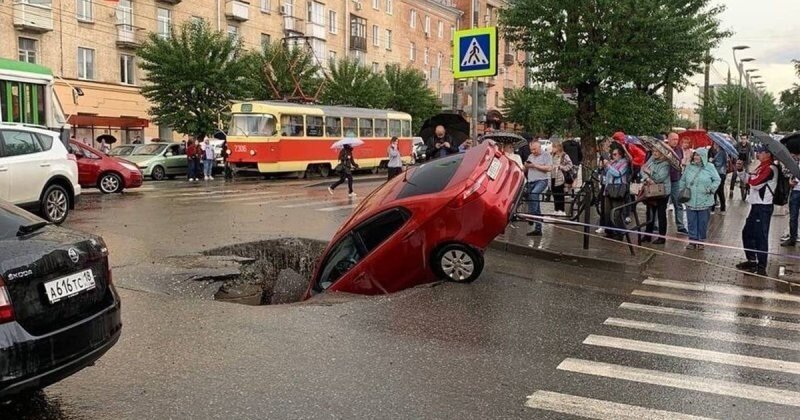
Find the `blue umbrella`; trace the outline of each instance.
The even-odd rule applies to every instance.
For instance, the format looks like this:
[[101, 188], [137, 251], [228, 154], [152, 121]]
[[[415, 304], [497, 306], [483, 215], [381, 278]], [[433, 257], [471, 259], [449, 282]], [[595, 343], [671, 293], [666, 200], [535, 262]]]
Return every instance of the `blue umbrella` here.
[[642, 145], [642, 143], [640, 139], [636, 136], [630, 135], [626, 135], [625, 138], [627, 143], [630, 144]]
[[709, 132], [708, 134], [710, 139], [731, 157], [735, 159], [738, 158], [738, 153], [729, 136], [726, 134], [718, 132]]

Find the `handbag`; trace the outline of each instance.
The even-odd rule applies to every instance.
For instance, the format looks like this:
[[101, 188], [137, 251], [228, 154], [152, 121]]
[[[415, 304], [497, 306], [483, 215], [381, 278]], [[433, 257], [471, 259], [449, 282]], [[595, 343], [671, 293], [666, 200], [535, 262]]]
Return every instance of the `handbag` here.
[[644, 184], [641, 189], [639, 194], [641, 198], [659, 198], [663, 197], [667, 195], [665, 184], [661, 183], [655, 183], [651, 184]]
[[[679, 203], [684, 204], [691, 200], [692, 194], [691, 188], [687, 184], [687, 186], [680, 190], [678, 199]], [[689, 185], [691, 185], [702, 170], [698, 170]]]
[[573, 174], [571, 170], [567, 171], [562, 171], [564, 176], [564, 180], [565, 184], [573, 184], [574, 182], [574, 178]]

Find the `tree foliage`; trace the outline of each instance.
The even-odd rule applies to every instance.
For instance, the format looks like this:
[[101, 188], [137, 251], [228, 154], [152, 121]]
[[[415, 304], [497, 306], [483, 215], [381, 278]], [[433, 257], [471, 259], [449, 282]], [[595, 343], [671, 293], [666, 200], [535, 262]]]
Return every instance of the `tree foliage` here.
[[172, 36], [166, 39], [152, 33], [139, 49], [140, 65], [147, 75], [141, 93], [154, 105], [149, 111], [155, 123], [171, 127], [177, 132], [200, 137], [212, 133], [216, 127], [218, 119], [233, 99], [247, 98], [252, 88], [247, 62], [242, 59], [242, 48], [238, 41], [224, 33], [210, 29], [206, 23], [185, 22], [177, 31], [172, 31]]
[[[788, 132], [792, 132], [800, 130], [800, 85], [796, 84], [791, 88], [784, 91], [780, 94], [778, 117], [776, 119], [776, 123], [780, 131]], [[795, 60], [794, 63], [798, 77], [800, 77], [800, 61]]]
[[303, 96], [310, 97], [316, 96], [324, 80], [321, 76], [321, 69], [316, 59], [308, 49], [303, 48], [278, 41], [271, 43], [264, 44], [261, 51], [251, 52], [247, 57], [256, 85], [255, 97], [261, 99], [268, 99], [279, 100]]
[[675, 117], [673, 111], [661, 95], [653, 95], [637, 89], [627, 88], [628, 89], [607, 90], [598, 97], [598, 117], [596, 121], [594, 131], [602, 133], [610, 133], [618, 131], [623, 131], [630, 134], [653, 135], [670, 129]]
[[549, 89], [540, 89], [522, 88], [507, 91], [504, 98], [503, 112], [508, 120], [523, 125], [526, 131], [535, 135], [549, 136], [571, 130], [575, 123], [575, 106], [566, 101], [557, 90]]
[[728, 34], [720, 30], [717, 18], [724, 8], [710, 6], [712, 0], [517, 0], [501, 11], [500, 25], [506, 37], [519, 49], [527, 52], [527, 62], [534, 80], [573, 90], [577, 95], [576, 119], [581, 131], [585, 152], [591, 153], [595, 135], [598, 101], [603, 90], [632, 87], [647, 94], [655, 94], [660, 88], [674, 86], [679, 88], [685, 84], [687, 77], [695, 73], [706, 59], [706, 53]]
[[768, 129], [773, 121], [777, 120], [778, 112], [774, 96], [770, 93], [757, 95], [752, 91], [737, 85], [727, 85], [710, 92], [710, 97], [705, 100], [698, 111], [709, 130], [730, 133], [736, 133], [737, 129], [744, 133], [753, 128], [761, 127]]
[[420, 70], [409, 67], [403, 68], [396, 64], [390, 64], [385, 67], [384, 76], [390, 90], [390, 97], [387, 103], [387, 107], [398, 111], [409, 113], [412, 117], [412, 128], [414, 133], [419, 132], [423, 122], [441, 111], [441, 105], [433, 91], [427, 87], [425, 76]]
[[329, 105], [347, 105], [356, 107], [375, 108], [385, 108], [391, 96], [391, 92], [385, 78], [380, 73], [375, 73], [369, 68], [352, 59], [344, 58], [331, 64], [329, 77], [322, 95], [322, 103]]

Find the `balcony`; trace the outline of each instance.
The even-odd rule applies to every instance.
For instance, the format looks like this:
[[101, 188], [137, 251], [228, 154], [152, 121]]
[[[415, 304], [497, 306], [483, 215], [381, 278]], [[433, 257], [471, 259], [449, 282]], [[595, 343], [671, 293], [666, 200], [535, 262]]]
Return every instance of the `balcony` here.
[[165, 4], [176, 5], [182, 2], [180, 1], [182, 0], [155, 0], [157, 1]]
[[242, 1], [237, 0], [233, 0], [226, 3], [226, 9], [225, 13], [227, 17], [232, 20], [243, 22], [249, 20], [249, 3]]
[[325, 40], [327, 32], [325, 26], [309, 22], [306, 22], [306, 30], [305, 35], [315, 38]]
[[298, 35], [302, 35], [302, 22], [300, 19], [290, 15], [283, 15], [283, 28], [286, 33], [290, 33]]
[[128, 24], [117, 24], [117, 37], [116, 44], [119, 48], [126, 49], [135, 49], [141, 45], [142, 41], [138, 28]]
[[38, 33], [48, 32], [53, 30], [53, 24], [52, 9], [50, 5], [45, 5], [29, 4], [25, 2], [17, 2], [13, 4], [13, 23], [15, 28], [22, 31], [26, 31]]
[[367, 51], [367, 37], [350, 36], [350, 50], [360, 51], [365, 52]]

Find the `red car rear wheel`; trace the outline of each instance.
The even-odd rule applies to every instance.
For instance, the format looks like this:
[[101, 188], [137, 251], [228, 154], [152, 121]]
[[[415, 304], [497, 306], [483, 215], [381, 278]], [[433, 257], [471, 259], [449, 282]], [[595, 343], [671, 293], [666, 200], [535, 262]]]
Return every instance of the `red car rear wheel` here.
[[432, 268], [435, 274], [441, 279], [461, 283], [468, 283], [474, 281], [481, 273], [484, 265], [484, 261], [481, 254], [471, 247], [457, 243], [451, 243], [441, 246], [435, 253], [432, 262]]

